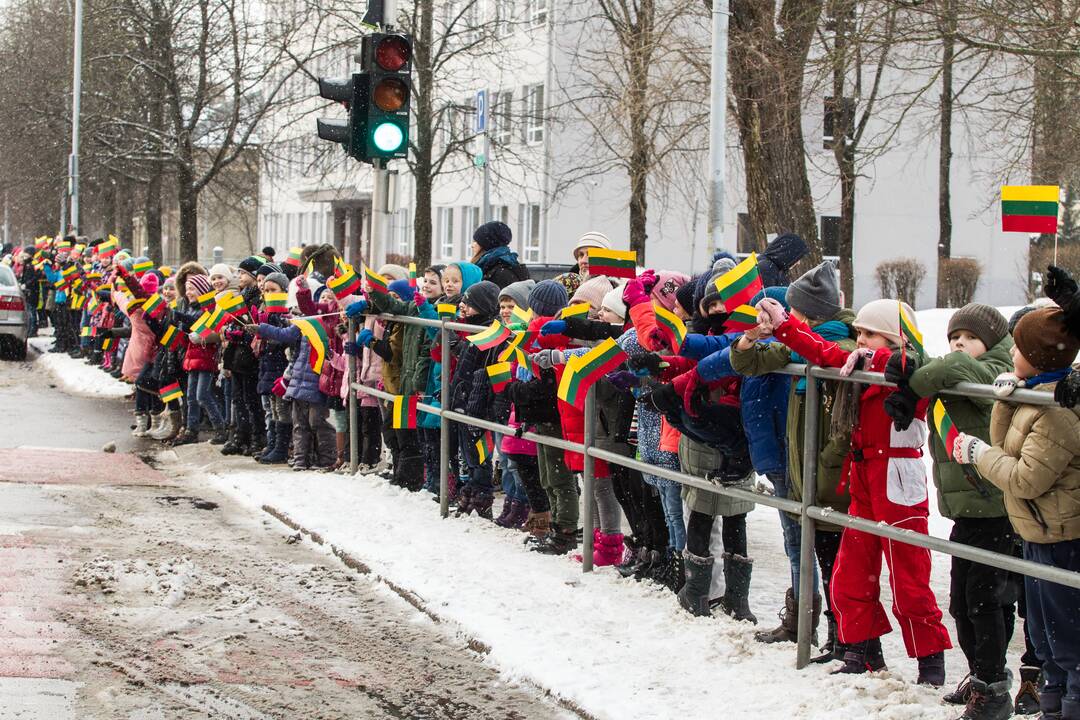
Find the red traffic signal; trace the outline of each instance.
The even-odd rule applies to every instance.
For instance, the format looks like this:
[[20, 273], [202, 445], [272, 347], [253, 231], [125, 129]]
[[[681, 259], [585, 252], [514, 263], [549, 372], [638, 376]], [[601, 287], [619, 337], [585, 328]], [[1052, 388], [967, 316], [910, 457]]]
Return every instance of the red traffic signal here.
[[373, 58], [376, 64], [382, 69], [393, 72], [401, 71], [411, 61], [411, 48], [409, 42], [401, 35], [387, 35], [377, 40], [373, 50]]

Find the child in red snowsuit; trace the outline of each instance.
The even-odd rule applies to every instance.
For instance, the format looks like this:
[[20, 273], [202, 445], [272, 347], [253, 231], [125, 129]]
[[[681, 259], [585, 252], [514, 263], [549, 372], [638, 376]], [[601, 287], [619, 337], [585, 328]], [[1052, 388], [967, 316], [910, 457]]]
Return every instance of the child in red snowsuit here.
[[[858, 673], [886, 668], [879, 638], [892, 630], [881, 602], [879, 580], [883, 553], [889, 566], [894, 615], [900, 625], [908, 655], [919, 659], [919, 683], [941, 686], [944, 682], [944, 650], [952, 647], [948, 632], [941, 621], [942, 615], [930, 586], [931, 557], [928, 550], [849, 528], [845, 529], [832, 578], [832, 598], [838, 622], [838, 640], [845, 645], [843, 673]], [[872, 384], [861, 392], [854, 417], [840, 407], [843, 399], [839, 394], [832, 418], [845, 415], [854, 423], [842, 481], [850, 484], [850, 515], [924, 534], [928, 534], [928, 502], [926, 470], [920, 455], [927, 438], [926, 413], [927, 399], [918, 401], [914, 420], [906, 430], [897, 430], [885, 409], [886, 399], [895, 392], [892, 388]], [[764, 299], [758, 305], [762, 330], [772, 331], [776, 338], [814, 364], [842, 368], [845, 375], [855, 369], [882, 372], [894, 350], [901, 346], [898, 304], [895, 300], [875, 300], [861, 309], [853, 325], [858, 331], [857, 349], [850, 353], [817, 335], [804, 323], [788, 315], [777, 301]], [[904, 305], [906, 315], [914, 323], [914, 312]], [[858, 385], [844, 384], [853, 391]]]

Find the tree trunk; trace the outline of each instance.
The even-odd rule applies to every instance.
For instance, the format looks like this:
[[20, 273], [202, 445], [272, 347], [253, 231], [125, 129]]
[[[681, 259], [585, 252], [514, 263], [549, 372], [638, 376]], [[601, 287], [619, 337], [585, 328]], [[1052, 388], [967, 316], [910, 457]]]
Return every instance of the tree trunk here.
[[102, 223], [108, 232], [114, 232], [117, 225], [117, 188], [115, 179], [110, 176], [106, 176], [102, 184], [101, 191], [101, 203]]
[[[162, 243], [162, 204], [161, 200], [163, 167], [157, 163], [146, 186], [144, 213], [147, 238], [147, 252], [150, 258], [157, 263], [164, 263]], [[177, 259], [184, 260], [186, 256]]]
[[648, 202], [647, 193], [647, 181], [651, 166], [649, 135], [647, 131], [649, 75], [654, 37], [653, 29], [655, 8], [652, 0], [641, 0], [638, 8], [636, 30], [630, 38], [629, 47], [625, 48], [630, 73], [628, 95], [630, 155], [627, 167], [630, 187], [629, 210], [629, 230], [630, 250], [636, 251], [639, 263], [646, 263], [647, 219]]
[[182, 165], [176, 173], [178, 204], [180, 241], [179, 246], [179, 263], [199, 259], [198, 249], [198, 192], [195, 188], [191, 171]]
[[953, 70], [955, 50], [955, 15], [951, 0], [945, 0], [943, 4], [942, 63], [942, 87], [940, 101], [939, 174], [938, 210], [939, 214], [939, 241], [938, 245], [937, 302], [938, 307], [944, 307], [946, 292], [943, 281], [944, 267], [951, 254], [952, 221], [951, 216], [951, 176], [952, 144], [952, 120], [954, 99], [953, 84]]
[[855, 159], [854, 148], [846, 144], [839, 163], [841, 187], [841, 223], [838, 252], [840, 260], [840, 273], [842, 290], [847, 304], [852, 304], [854, 295], [853, 243], [856, 202], [855, 188], [856, 184]]
[[[845, 98], [849, 95], [846, 87], [851, 51], [851, 34], [853, 30], [848, 19], [853, 15], [854, 8], [840, 2], [834, 8], [833, 25], [834, 30], [832, 95], [833, 99], [833, 137], [832, 148], [839, 175], [841, 190], [841, 219], [838, 246], [841, 286], [845, 299], [851, 302], [854, 296], [854, 275], [853, 260], [855, 196], [856, 174], [855, 169], [854, 108], [849, 106]], [[862, 71], [855, 59], [855, 74]]]
[[432, 224], [433, 151], [434, 135], [434, 102], [432, 56], [433, 26], [433, 0], [419, 0], [416, 7], [417, 17], [417, 32], [414, 44], [414, 67], [417, 81], [414, 89], [416, 133], [416, 141], [413, 151], [412, 171], [414, 182], [414, 261], [420, 269], [431, 264], [433, 231]]
[[118, 196], [117, 213], [117, 224], [116, 231], [120, 237], [130, 240], [134, 234], [134, 219], [133, 182], [127, 178], [118, 179], [117, 191]]

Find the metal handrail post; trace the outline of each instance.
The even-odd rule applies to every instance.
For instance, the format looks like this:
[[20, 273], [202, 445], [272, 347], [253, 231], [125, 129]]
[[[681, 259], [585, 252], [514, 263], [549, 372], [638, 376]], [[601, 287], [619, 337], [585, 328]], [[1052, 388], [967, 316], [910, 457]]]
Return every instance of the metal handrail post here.
[[819, 414], [819, 394], [817, 381], [812, 375], [813, 366], [808, 364], [806, 368], [806, 387], [803, 406], [804, 420], [802, 473], [802, 511], [800, 519], [801, 536], [800, 543], [800, 566], [797, 637], [797, 670], [810, 665], [812, 627], [813, 620], [812, 613], [814, 589], [814, 566], [816, 531], [815, 522], [807, 515], [808, 509], [816, 503], [816, 472], [818, 456]]
[[[449, 514], [449, 490], [450, 452], [450, 420], [444, 415], [440, 415], [440, 489], [440, 513], [442, 518], [447, 518]], [[440, 327], [441, 360], [440, 375], [441, 379], [440, 394], [440, 402], [442, 411], [448, 409], [450, 398], [450, 350], [448, 338], [448, 330], [444, 320]]]
[[[359, 444], [358, 417], [359, 405], [356, 395], [356, 391], [352, 389], [352, 384], [357, 376], [356, 369], [357, 359], [355, 355], [349, 354], [347, 361], [347, 367], [348, 377], [346, 381], [348, 389], [349, 447], [350, 458], [349, 465], [351, 475], [355, 475], [358, 468]], [[355, 343], [357, 333], [356, 328], [357, 324], [355, 318], [349, 318], [348, 323], [347, 338], [350, 343]]]
[[584, 432], [583, 443], [585, 451], [583, 457], [583, 480], [582, 484], [583, 506], [583, 538], [582, 569], [584, 573], [593, 571], [594, 551], [593, 517], [594, 503], [594, 483], [595, 459], [587, 452], [594, 446], [596, 414], [595, 389], [595, 384], [588, 389], [585, 400], [584, 413]]

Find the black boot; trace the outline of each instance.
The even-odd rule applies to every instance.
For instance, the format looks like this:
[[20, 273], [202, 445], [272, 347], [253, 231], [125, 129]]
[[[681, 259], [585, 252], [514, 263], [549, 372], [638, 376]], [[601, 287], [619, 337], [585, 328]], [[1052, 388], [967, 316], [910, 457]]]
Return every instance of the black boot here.
[[213, 433], [210, 442], [213, 445], [224, 445], [227, 441], [228, 435], [225, 427], [217, 427], [213, 429]]
[[695, 616], [707, 616], [711, 615], [709, 604], [709, 593], [711, 585], [713, 564], [712, 556], [700, 557], [684, 550], [683, 559], [684, 563], [685, 581], [682, 588], [678, 591], [677, 596], [680, 606]]
[[291, 423], [278, 421], [274, 425], [275, 433], [274, 442], [271, 451], [265, 453], [260, 457], [259, 462], [263, 464], [282, 464], [287, 461], [292, 431]]
[[264, 457], [272, 454], [276, 445], [277, 435], [277, 421], [269, 421], [268, 441], [260, 452], [254, 457], [258, 462], [262, 462]]
[[1014, 702], [1014, 712], [1018, 715], [1033, 715], [1040, 712], [1040, 692], [1041, 668], [1033, 666], [1021, 666], [1020, 671], [1021, 683]]
[[638, 582], [652, 577], [662, 565], [664, 560], [664, 556], [661, 552], [654, 550], [649, 551], [647, 550], [638, 565], [636, 565], [632, 575], [633, 579]]
[[229, 429], [229, 436], [227, 441], [221, 448], [220, 452], [224, 455], [235, 455], [244, 454], [243, 449], [246, 445], [246, 433], [244, 429], [233, 427]]
[[971, 696], [972, 683], [974, 676], [969, 673], [961, 682], [956, 689], [944, 695], [942, 699], [944, 703], [955, 705], [967, 705]]
[[834, 616], [831, 611], [826, 610], [824, 614], [827, 622], [827, 639], [825, 643], [821, 648], [822, 654], [811, 659], [811, 663], [818, 664], [822, 664], [831, 662], [835, 660], [842, 660], [846, 649], [837, 639], [838, 631], [837, 624]]
[[861, 674], [871, 671], [879, 671], [887, 669], [883, 656], [879, 637], [861, 642], [847, 645], [843, 657], [844, 665], [831, 674]]
[[682, 588], [685, 578], [684, 562], [682, 553], [669, 549], [661, 565], [652, 575], [650, 579], [676, 593]]
[[747, 558], [729, 553], [723, 553], [723, 570], [725, 578], [725, 594], [719, 600], [718, 605], [724, 613], [739, 621], [748, 621], [756, 625], [757, 619], [751, 611], [748, 604], [748, 597], [751, 578], [753, 561]]
[[1012, 715], [1012, 699], [1009, 693], [1009, 679], [989, 684], [973, 677], [970, 683], [969, 698], [964, 712], [959, 720], [1005, 720]]
[[566, 555], [577, 547], [576, 528], [562, 529], [558, 526], [553, 524], [549, 534], [531, 546], [529, 550], [548, 555]]
[[945, 682], [945, 662], [944, 651], [940, 652], [918, 658], [918, 675], [917, 684], [924, 685], [929, 685], [935, 687], [942, 687]]
[[783, 642], [796, 642], [798, 626], [798, 604], [795, 597], [793, 588], [789, 588], [786, 593], [784, 607], [778, 614], [780, 621], [780, 625], [772, 630], [754, 633], [756, 641], [769, 644]]

